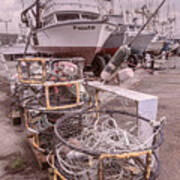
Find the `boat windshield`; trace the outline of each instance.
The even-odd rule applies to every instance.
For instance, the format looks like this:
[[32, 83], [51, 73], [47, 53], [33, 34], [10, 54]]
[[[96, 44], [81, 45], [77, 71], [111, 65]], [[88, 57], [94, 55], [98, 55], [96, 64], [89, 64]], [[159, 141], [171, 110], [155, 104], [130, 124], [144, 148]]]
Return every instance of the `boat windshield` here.
[[81, 14], [82, 19], [91, 20], [96, 20], [100, 17], [99, 16], [98, 14], [92, 14], [88, 13], [90, 14], [86, 13], [82, 13], [84, 14]]
[[[99, 14], [95, 14], [86, 12], [82, 12], [76, 13], [77, 12], [74, 12], [70, 13], [62, 13], [52, 14], [48, 16], [45, 19], [44, 17], [44, 21], [43, 25], [46, 26], [54, 24], [56, 24], [56, 23], [55, 19], [57, 19], [57, 22], [61, 23], [73, 21], [91, 21], [99, 19], [100, 15]], [[54, 14], [56, 17], [57, 18], [54, 18]]]
[[61, 14], [57, 14], [56, 17], [57, 15], [57, 20], [58, 22], [71, 21], [75, 21], [82, 20], [80, 21], [85, 20], [92, 20], [90, 21], [95, 20], [96, 20], [100, 17], [99, 16], [98, 14], [88, 13], [63, 13]]
[[57, 20], [61, 22], [62, 21], [68, 21], [75, 20], [79, 20], [80, 18], [79, 14], [71, 13], [72, 14], [68, 13], [70, 14], [57, 14]]

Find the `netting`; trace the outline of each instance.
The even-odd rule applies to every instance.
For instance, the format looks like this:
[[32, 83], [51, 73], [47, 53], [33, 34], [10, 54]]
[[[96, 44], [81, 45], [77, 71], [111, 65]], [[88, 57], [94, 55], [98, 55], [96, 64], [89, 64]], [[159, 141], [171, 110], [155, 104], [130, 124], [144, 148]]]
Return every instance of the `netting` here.
[[[121, 155], [126, 153], [141, 152], [153, 149], [153, 147], [149, 146], [149, 142], [153, 140], [162, 131], [160, 126], [155, 133], [144, 142], [139, 138], [133, 134], [129, 132], [129, 129], [123, 129], [119, 126], [118, 121], [108, 114], [102, 113], [101, 112], [98, 121], [96, 117], [97, 112], [89, 112], [82, 115], [78, 115], [78, 118], [75, 116], [59, 120], [55, 126], [55, 132], [57, 137], [60, 142], [55, 148], [55, 166], [58, 170], [65, 178], [74, 180], [79, 179], [86, 180], [93, 180], [99, 178], [99, 167], [100, 161], [99, 157], [103, 154]], [[145, 179], [147, 174], [147, 169], [148, 165], [146, 160], [147, 160], [148, 153], [141, 156], [130, 156], [127, 158], [116, 158], [116, 156], [111, 158], [105, 158], [102, 160], [103, 166], [103, 178], [112, 180], [119, 179]], [[71, 130], [70, 122], [75, 121], [81, 119], [81, 126], [77, 127], [75, 132], [72, 137], [69, 133]], [[62, 130], [60, 126], [64, 126], [64, 122], [69, 122], [68, 130]]]

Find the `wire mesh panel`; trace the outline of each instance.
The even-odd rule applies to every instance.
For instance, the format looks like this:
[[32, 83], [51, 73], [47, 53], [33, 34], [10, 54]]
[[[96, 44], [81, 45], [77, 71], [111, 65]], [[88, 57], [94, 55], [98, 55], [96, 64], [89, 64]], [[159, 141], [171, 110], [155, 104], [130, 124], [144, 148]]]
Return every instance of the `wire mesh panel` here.
[[45, 88], [46, 106], [48, 110], [51, 110], [66, 109], [75, 107], [79, 106], [83, 104], [83, 98], [84, 94], [81, 94], [84, 92], [80, 92], [80, 82], [78, 81], [61, 83], [51, 84], [45, 84]]
[[18, 63], [18, 74], [19, 80], [21, 83], [28, 84], [43, 84], [46, 80], [46, 72], [47, 74], [46, 67], [46, 61], [45, 59], [35, 58], [31, 58], [29, 59], [20, 59]]
[[25, 110], [24, 114], [25, 124], [29, 137], [33, 139], [33, 147], [37, 149], [44, 153], [48, 153], [52, 150], [53, 144], [54, 126], [54, 125], [57, 120], [58, 119], [63, 116], [63, 112], [62, 114], [58, 114], [52, 113], [54, 114], [48, 113], [44, 113], [39, 111], [29, 110]]
[[[101, 155], [100, 160], [100, 165], [99, 169], [100, 169], [99, 175], [99, 179], [101, 180], [112, 179], [124, 179], [122, 180], [137, 179], [142, 180], [146, 179], [150, 179], [151, 168], [152, 154], [151, 150], [147, 151], [144, 151], [132, 153], [128, 153], [119, 155]], [[146, 162], [143, 162], [141, 156], [146, 156]]]

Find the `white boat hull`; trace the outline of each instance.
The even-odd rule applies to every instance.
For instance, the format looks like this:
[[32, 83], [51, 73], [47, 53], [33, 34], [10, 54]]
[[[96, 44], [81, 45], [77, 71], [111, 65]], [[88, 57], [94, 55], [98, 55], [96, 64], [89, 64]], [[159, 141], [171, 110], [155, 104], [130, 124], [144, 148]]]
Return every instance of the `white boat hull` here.
[[86, 58], [88, 64], [90, 64], [94, 58], [96, 54], [100, 52], [102, 49], [105, 42], [114, 31], [115, 31], [116, 27], [113, 25], [100, 22], [102, 23], [77, 23], [58, 24], [51, 26], [47, 27], [37, 31], [37, 42], [38, 42], [34, 47], [38, 52], [59, 55], [63, 57], [68, 56], [80, 56]]

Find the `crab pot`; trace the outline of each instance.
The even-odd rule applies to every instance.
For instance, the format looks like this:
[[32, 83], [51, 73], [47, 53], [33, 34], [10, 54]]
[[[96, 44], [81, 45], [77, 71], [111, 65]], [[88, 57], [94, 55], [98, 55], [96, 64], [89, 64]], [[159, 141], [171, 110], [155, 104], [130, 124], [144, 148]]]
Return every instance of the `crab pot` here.
[[[74, 160], [70, 160], [71, 165], [63, 161], [66, 161], [66, 157], [62, 157], [62, 161], [60, 166], [57, 161], [58, 161], [56, 156], [51, 156], [51, 160], [50, 163], [52, 163], [53, 171], [53, 180], [63, 180], [61, 179], [74, 180], [78, 179], [87, 180], [92, 180], [96, 179], [101, 180], [113, 180], [120, 179], [124, 180], [135, 179], [147, 180], [150, 179], [151, 175], [151, 164], [152, 152], [150, 151], [141, 151], [143, 152], [133, 153], [126, 153], [117, 155], [111, 154], [102, 154], [99, 158], [95, 158], [92, 156], [90, 156], [76, 152], [73, 156], [77, 156]], [[140, 166], [141, 160], [141, 158], [143, 158], [146, 157], [146, 162], [141, 164]], [[129, 162], [134, 162], [138, 163], [139, 161], [139, 165], [133, 165]], [[82, 160], [81, 161], [77, 160], [77, 159], [81, 158]], [[81, 172], [80, 166], [83, 167]]]
[[[56, 80], [58, 82], [62, 80], [66, 81], [71, 80], [75, 80], [83, 78], [83, 76], [84, 60], [83, 58], [75, 58], [55, 59], [34, 58], [27, 58], [23, 59], [19, 59], [18, 62], [18, 77], [20, 82], [24, 84], [30, 84], [28, 85], [37, 84], [42, 84], [48, 81]], [[63, 75], [66, 74], [66, 77]]]
[[[154, 154], [154, 150], [152, 146], [149, 146], [147, 142], [142, 142], [140, 138], [135, 133], [129, 132], [132, 127], [122, 128], [121, 121], [122, 120], [130, 115], [132, 122], [138, 117], [117, 111], [105, 110], [96, 111], [92, 110], [81, 113], [77, 113], [60, 119], [56, 122], [54, 130], [57, 138], [54, 148], [54, 155], [49, 155], [49, 162], [54, 170], [54, 180], [58, 179], [77, 180], [92, 180], [96, 179], [103, 180], [111, 180], [120, 179], [124, 180], [135, 179], [148, 180], [154, 176], [154, 167], [152, 170], [152, 161]], [[74, 126], [68, 125], [68, 128], [62, 128], [67, 120], [69, 124], [77, 121], [81, 121], [81, 125], [75, 133], [69, 134]], [[154, 138], [158, 139], [159, 131], [154, 133]], [[95, 114], [99, 114], [98, 118]]]

